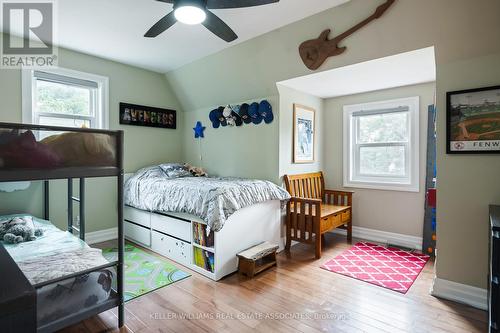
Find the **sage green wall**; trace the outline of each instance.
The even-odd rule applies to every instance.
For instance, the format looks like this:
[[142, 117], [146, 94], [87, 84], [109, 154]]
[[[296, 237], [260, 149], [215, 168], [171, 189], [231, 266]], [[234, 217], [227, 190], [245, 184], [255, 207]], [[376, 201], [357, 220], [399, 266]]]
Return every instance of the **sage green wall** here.
[[437, 78], [438, 110], [439, 114], [437, 128], [439, 139], [437, 150], [438, 162], [437, 234], [438, 240], [437, 248], [438, 254], [436, 269], [440, 278], [456, 281], [456, 277], [460, 277], [462, 283], [485, 288], [488, 269], [488, 243], [489, 227], [488, 204], [500, 204], [500, 155], [446, 155], [446, 141], [445, 92], [480, 87], [500, 85], [500, 53], [444, 64], [438, 67]]
[[[264, 97], [260, 99], [241, 101], [232, 104], [249, 103], [266, 99], [272, 104], [275, 120], [270, 124], [245, 124], [241, 127], [222, 127], [214, 129], [208, 117], [210, 110], [217, 106], [208, 107], [198, 110], [184, 113], [184, 137], [183, 146], [184, 160], [191, 164], [205, 168], [209, 174], [213, 175], [265, 179], [280, 184], [282, 175], [322, 170], [321, 165], [323, 149], [322, 131], [323, 127], [323, 99], [300, 92], [287, 87], [281, 86], [279, 96]], [[307, 164], [293, 164], [292, 136], [293, 120], [293, 103], [297, 103], [314, 108], [316, 112], [316, 132], [315, 163]], [[195, 139], [193, 129], [197, 121], [201, 121], [206, 128], [203, 140]]]
[[[275, 120], [270, 124], [262, 123], [258, 125], [246, 124], [240, 127], [222, 127], [214, 129], [208, 117], [210, 111], [218, 105], [184, 113], [184, 160], [192, 165], [204, 167], [210, 175], [242, 177], [249, 178], [265, 179], [278, 182], [278, 142], [279, 138], [278, 129], [279, 118], [278, 109], [278, 101], [277, 96], [265, 97], [271, 104], [275, 112]], [[193, 129], [197, 121], [201, 121], [206, 128], [203, 140], [195, 139]], [[241, 101], [230, 104], [249, 103], [255, 101], [260, 102], [260, 100]], [[220, 105], [225, 105], [227, 102]]]
[[[438, 159], [438, 245], [439, 257], [437, 267], [438, 277], [479, 287], [486, 288], [487, 234], [487, 204], [494, 201], [500, 202], [499, 185], [493, 175], [498, 175], [500, 156], [448, 156], [444, 154], [445, 136], [444, 124], [445, 92], [456, 87], [470, 88], [499, 82], [497, 56], [500, 52], [500, 21], [497, 16], [500, 11], [500, 0], [399, 0], [383, 17], [349, 37], [342, 43], [349, 48], [344, 54], [328, 60], [320, 70], [331, 69], [435, 45], [437, 69], [437, 105], [442, 112], [439, 116]], [[302, 41], [312, 38], [316, 38], [324, 28], [334, 28], [334, 34], [344, 31], [373, 13], [374, 8], [385, 1], [353, 0], [343, 5], [326, 11], [232, 47], [168, 73], [167, 78], [185, 111], [205, 109], [232, 101], [238, 101], [278, 95], [276, 82], [311, 73], [300, 61], [297, 49]], [[471, 73], [471, 68], [480, 70]], [[461, 65], [471, 65], [467, 69]]]
[[325, 120], [329, 131], [325, 131], [324, 158], [325, 181], [328, 188], [342, 188], [343, 178], [343, 107], [347, 105], [374, 102], [418, 96], [420, 105], [419, 116], [420, 132], [419, 151], [420, 173], [419, 182], [420, 192], [387, 191], [368, 189], [349, 189], [355, 191], [355, 197], [353, 209], [355, 213], [353, 223], [356, 226], [383, 231], [418, 237], [422, 237], [423, 227], [425, 196], [425, 183], [428, 106], [434, 104], [434, 99], [436, 87], [434, 83], [409, 86], [329, 99], [325, 101]]
[[[296, 174], [321, 171], [323, 168], [324, 126], [325, 128], [324, 113], [324, 102], [321, 98], [278, 84], [278, 88], [280, 95], [280, 106], [279, 110], [280, 114], [279, 125], [279, 177], [289, 174]], [[293, 163], [293, 124], [294, 104], [298, 104], [315, 109], [315, 159], [314, 163], [297, 164]]]
[[[182, 129], [183, 125], [182, 112], [178, 113], [178, 129], [176, 130], [120, 126], [118, 117], [120, 101], [138, 104], [176, 109], [181, 111], [179, 104], [163, 75], [91, 56], [59, 48], [59, 66], [67, 68], [109, 77], [109, 119], [110, 129], [121, 129], [125, 131], [125, 171], [134, 171], [144, 166], [167, 161], [179, 161], [182, 156]], [[114, 179], [95, 179], [88, 181], [87, 192], [87, 231], [93, 231], [116, 227], [116, 189]], [[0, 121], [13, 122], [22, 122], [21, 97], [21, 70], [0, 69]], [[29, 189], [13, 193], [0, 193], [0, 214], [16, 212], [26, 212], [41, 216], [41, 185], [34, 181]], [[51, 220], [62, 227], [66, 224], [66, 194], [64, 182], [53, 181], [51, 192]]]
[[[371, 14], [376, 6], [385, 2], [384, 0], [365, 1], [361, 0], [351, 0], [350, 2], [315, 15], [229, 48], [167, 73], [166, 76], [185, 111], [193, 111], [209, 106], [222, 105], [232, 101], [239, 101], [277, 95], [276, 82], [312, 73], [303, 64], [298, 53], [298, 46], [305, 40], [318, 37], [322, 29], [333, 28], [332, 36], [351, 27]], [[340, 67], [435, 45], [437, 49], [437, 59], [440, 64], [497, 52], [500, 44], [492, 42], [497, 39], [500, 24], [494, 14], [499, 5], [498, 0], [479, 0], [475, 1], [463, 0], [400, 0], [379, 20], [375, 21], [348, 38], [342, 43], [349, 47], [344, 54], [331, 58], [321, 67], [319, 71]]]

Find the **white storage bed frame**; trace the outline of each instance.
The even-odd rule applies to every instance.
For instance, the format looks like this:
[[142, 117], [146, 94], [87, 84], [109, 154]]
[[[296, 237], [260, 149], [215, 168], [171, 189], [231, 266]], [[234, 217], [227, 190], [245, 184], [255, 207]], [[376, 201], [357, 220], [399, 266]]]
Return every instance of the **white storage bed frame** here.
[[[279, 200], [273, 200], [240, 209], [230, 216], [220, 231], [214, 233], [214, 245], [211, 249], [196, 244], [193, 238], [196, 223], [206, 224], [203, 220], [192, 215], [179, 213], [172, 213], [162, 214], [149, 212], [126, 206], [124, 210], [124, 229], [126, 238], [143, 246], [216, 281], [231, 273], [237, 271], [238, 261], [236, 254], [261, 242], [268, 241], [279, 245], [280, 250], [284, 249], [281, 234], [282, 227], [281, 218], [281, 204]], [[197, 247], [214, 254], [214, 272], [209, 271], [195, 264], [194, 252]]]

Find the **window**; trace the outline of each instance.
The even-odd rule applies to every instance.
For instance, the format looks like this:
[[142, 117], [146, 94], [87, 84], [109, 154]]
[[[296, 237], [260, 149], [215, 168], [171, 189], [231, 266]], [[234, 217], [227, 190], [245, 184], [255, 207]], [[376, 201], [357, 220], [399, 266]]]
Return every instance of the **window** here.
[[104, 129], [108, 129], [108, 79], [104, 77], [65, 69], [45, 69], [41, 70], [23, 70], [23, 123], [69, 127], [82, 127]]
[[419, 192], [419, 97], [410, 98], [364, 104], [344, 106], [344, 187], [350, 187]]

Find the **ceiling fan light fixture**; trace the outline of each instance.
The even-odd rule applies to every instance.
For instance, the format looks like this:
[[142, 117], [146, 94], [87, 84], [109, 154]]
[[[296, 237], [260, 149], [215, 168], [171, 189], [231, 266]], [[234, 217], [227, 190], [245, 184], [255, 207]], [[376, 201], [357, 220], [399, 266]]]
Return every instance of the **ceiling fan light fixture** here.
[[206, 14], [204, 10], [196, 6], [186, 5], [176, 8], [174, 12], [175, 18], [180, 22], [185, 24], [192, 25], [200, 24], [206, 20]]

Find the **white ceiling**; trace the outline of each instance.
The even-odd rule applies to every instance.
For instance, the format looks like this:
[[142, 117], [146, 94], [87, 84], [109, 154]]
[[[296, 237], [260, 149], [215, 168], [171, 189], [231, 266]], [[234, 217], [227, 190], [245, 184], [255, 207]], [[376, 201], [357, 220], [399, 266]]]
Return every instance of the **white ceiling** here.
[[322, 98], [330, 98], [355, 94], [435, 81], [436, 79], [436, 68], [434, 47], [427, 48], [356, 64], [313, 74], [280, 82], [278, 84], [315, 96]]
[[[58, 45], [70, 49], [159, 72], [166, 72], [234, 45], [349, 1], [350, 0], [282, 0], [278, 3], [263, 6], [239, 9], [217, 10], [212, 11], [226, 22], [240, 37], [232, 43], [224, 42], [200, 25], [190, 26], [178, 23], [157, 38], [152, 39], [144, 38], [144, 33], [161, 18], [172, 10], [172, 5], [153, 0], [65, 0], [57, 2], [57, 21]], [[14, 31], [13, 34], [20, 35], [20, 31]]]

